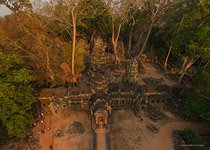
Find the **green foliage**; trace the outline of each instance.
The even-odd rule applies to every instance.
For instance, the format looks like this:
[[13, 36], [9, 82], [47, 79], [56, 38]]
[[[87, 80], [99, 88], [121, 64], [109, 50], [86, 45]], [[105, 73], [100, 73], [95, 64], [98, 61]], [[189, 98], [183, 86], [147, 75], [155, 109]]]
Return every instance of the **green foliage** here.
[[[185, 17], [179, 33], [176, 37], [175, 40], [175, 47], [180, 53], [189, 57], [189, 58], [193, 58], [200, 57], [200, 60], [204, 62], [208, 60], [210, 57], [210, 47], [209, 49], [210, 41], [210, 25], [208, 19], [209, 21], [209, 8], [210, 4], [208, 0], [201, 0], [198, 4], [194, 6], [194, 10], [193, 8], [192, 11], [185, 15]], [[199, 118], [210, 121], [210, 102], [209, 100], [210, 94], [209, 90], [210, 86], [210, 72], [209, 68], [203, 68], [199, 67], [198, 69], [198, 73], [197, 74], [193, 80], [193, 91], [187, 96], [186, 103], [186, 107], [189, 114], [192, 118]]]
[[209, 92], [210, 86], [210, 69], [208, 68], [200, 68], [198, 71], [197, 75], [194, 78], [192, 82], [193, 89], [187, 96], [185, 104], [188, 113], [190, 117], [196, 119], [198, 118], [210, 121], [210, 90]]
[[75, 62], [76, 72], [79, 73], [84, 70], [85, 70], [85, 58], [87, 54], [87, 45], [86, 41], [82, 40], [81, 40], [77, 43], [76, 47], [75, 56]]
[[210, 68], [201, 68], [199, 69], [197, 74], [193, 80], [192, 85], [193, 83], [193, 88], [198, 92], [206, 96], [210, 97], [210, 89], [209, 91], [210, 87]]
[[168, 10], [166, 12], [164, 16], [160, 19], [159, 24], [155, 33], [153, 33], [154, 37], [153, 39], [153, 44], [157, 45], [158, 49], [164, 49], [168, 50], [168, 47], [172, 44], [173, 48], [172, 52], [177, 55], [177, 53], [186, 56], [191, 59], [199, 58], [205, 61], [210, 57], [210, 49], [209, 47], [210, 43], [209, 36], [210, 38], [209, 9], [210, 5], [208, 0], [180, 0]]
[[[108, 11], [105, 7], [104, 3], [100, 0], [80, 0], [78, 4], [76, 4], [74, 12], [76, 16], [77, 36], [78, 37], [83, 39], [90, 40], [93, 32], [95, 30], [99, 33], [105, 38], [106, 38], [110, 37], [107, 35], [111, 35], [111, 26], [110, 17], [108, 13]], [[54, 20], [53, 22], [49, 24], [50, 28], [56, 32], [68, 41], [71, 40], [72, 36], [72, 17], [70, 12], [71, 8], [67, 8], [69, 7], [63, 2], [58, 0], [52, 5], [46, 5], [44, 9], [45, 9], [46, 13], [52, 15], [52, 20]], [[53, 9], [49, 7], [53, 7], [55, 9]]]
[[[149, 28], [151, 21], [150, 21], [151, 19], [149, 13], [150, 12], [146, 9], [139, 9], [134, 7], [134, 8], [129, 11], [128, 15], [128, 19], [122, 27], [122, 35], [121, 33], [122, 40], [125, 42], [123, 43], [128, 43], [130, 31], [133, 30], [132, 40], [132, 44], [137, 44], [138, 40], [140, 34], [146, 33], [146, 32]], [[143, 43], [143, 38], [142, 41]], [[127, 45], [129, 44], [125, 44]]]
[[191, 12], [186, 12], [188, 13], [183, 16], [183, 21], [180, 27], [180, 30], [178, 34], [174, 39], [174, 43], [175, 49], [179, 51], [180, 53], [189, 57], [190, 58], [201, 57], [202, 59], [206, 59], [210, 57], [210, 47], [209, 49], [210, 41], [209, 39], [210, 35], [210, 25], [208, 21], [207, 20], [209, 17], [209, 13], [208, 9], [209, 7], [209, 3], [205, 0], [201, 0], [203, 1], [200, 1], [194, 5], [193, 6], [193, 10], [191, 7]]
[[210, 120], [210, 111], [209, 113], [210, 108], [210, 104], [208, 100], [207, 100], [198, 93], [195, 91], [193, 91], [189, 94], [188, 95], [186, 99], [185, 105], [189, 116], [193, 119], [199, 119]]
[[[80, 16], [77, 16], [81, 18], [83, 17], [80, 22], [78, 27], [80, 34], [84, 35], [89, 41], [94, 30], [96, 30], [98, 34], [99, 32], [103, 38], [107, 38], [110, 37], [111, 33], [111, 19], [109, 15], [108, 11], [103, 2], [104, 1], [98, 0], [81, 0], [78, 6], [78, 11], [80, 11]], [[84, 18], [84, 13], [87, 16], [85, 17]]]
[[34, 96], [32, 94], [33, 89], [31, 88], [30, 83], [33, 79], [33, 78], [30, 71], [24, 68], [23, 60], [16, 56], [17, 55], [5, 54], [1, 51], [0, 52], [0, 119], [6, 127], [10, 136], [14, 136], [20, 138], [25, 138], [29, 133], [30, 126], [33, 121], [33, 118], [30, 112], [30, 109], [32, 104], [35, 100]]
[[196, 145], [198, 146], [193, 146], [189, 148], [192, 150], [207, 150], [206, 145], [206, 144], [202, 138], [194, 131], [191, 129], [186, 129], [182, 131], [181, 134], [181, 135], [183, 139], [186, 143], [187, 144], [192, 145]]

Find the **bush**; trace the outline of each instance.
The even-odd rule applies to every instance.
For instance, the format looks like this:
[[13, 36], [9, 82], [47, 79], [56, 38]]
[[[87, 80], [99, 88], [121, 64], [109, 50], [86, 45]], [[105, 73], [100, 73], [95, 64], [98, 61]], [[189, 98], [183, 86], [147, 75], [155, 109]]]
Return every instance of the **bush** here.
[[208, 68], [200, 68], [198, 71], [198, 73], [193, 80], [192, 85], [193, 83], [193, 88], [197, 91], [203, 94], [204, 95], [209, 96], [210, 98], [210, 89], [209, 91], [210, 87], [210, 67]]
[[205, 141], [194, 131], [191, 129], [186, 129], [182, 131], [181, 134], [181, 135], [183, 139], [186, 143], [188, 145], [193, 145], [189, 148], [192, 150], [207, 150]]
[[193, 91], [189, 93], [186, 99], [185, 105], [188, 115], [193, 119], [207, 119], [207, 121], [210, 117], [208, 114], [209, 114], [209, 110], [210, 106], [209, 102], [200, 96], [198, 92]]

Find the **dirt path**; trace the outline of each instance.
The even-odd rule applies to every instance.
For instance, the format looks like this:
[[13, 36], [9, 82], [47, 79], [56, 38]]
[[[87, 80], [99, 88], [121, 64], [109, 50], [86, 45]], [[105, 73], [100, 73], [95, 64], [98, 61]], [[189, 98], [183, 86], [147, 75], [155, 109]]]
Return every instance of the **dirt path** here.
[[174, 146], [171, 138], [171, 134], [173, 130], [181, 130], [187, 128], [195, 129], [199, 129], [201, 126], [200, 124], [196, 124], [187, 122], [171, 122], [161, 127], [160, 131], [149, 141], [147, 140], [142, 141], [142, 147], [140, 147], [144, 150], [171, 150], [175, 149], [172, 147]]

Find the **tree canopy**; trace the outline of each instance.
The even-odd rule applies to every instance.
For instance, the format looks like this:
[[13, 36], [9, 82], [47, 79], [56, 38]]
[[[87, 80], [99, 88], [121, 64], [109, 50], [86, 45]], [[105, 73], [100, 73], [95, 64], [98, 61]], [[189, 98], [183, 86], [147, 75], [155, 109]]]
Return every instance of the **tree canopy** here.
[[11, 54], [6, 54], [2, 52], [2, 49], [0, 52], [0, 119], [6, 127], [10, 136], [14, 136], [20, 138], [25, 138], [28, 134], [29, 136], [30, 126], [33, 122], [33, 117], [30, 111], [32, 103], [36, 102], [35, 101], [35, 98], [32, 93], [33, 91], [32, 86], [31, 88], [30, 84], [33, 79], [33, 76], [32, 76], [30, 71], [24, 68], [24, 64], [22, 59], [15, 55]]

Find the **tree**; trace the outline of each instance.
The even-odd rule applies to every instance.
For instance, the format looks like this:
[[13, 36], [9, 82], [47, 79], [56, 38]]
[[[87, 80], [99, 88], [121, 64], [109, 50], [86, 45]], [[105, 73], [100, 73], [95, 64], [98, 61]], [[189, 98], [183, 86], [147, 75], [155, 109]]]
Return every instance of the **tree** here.
[[22, 59], [21, 59], [17, 56], [16, 55], [6, 54], [1, 51], [0, 52], [0, 119], [7, 128], [8, 132], [9, 135], [12, 136], [20, 138], [24, 138], [28, 135], [30, 130], [30, 126], [33, 122], [33, 117], [31, 113], [30, 114], [31, 105], [35, 102], [35, 98], [32, 93], [33, 90], [30, 84], [33, 79], [33, 78], [30, 71], [24, 68], [24, 64]]
[[148, 11], [150, 18], [150, 23], [148, 31], [142, 47], [140, 51], [140, 55], [142, 54], [145, 48], [147, 43], [152, 30], [152, 26], [153, 27], [155, 22], [162, 16], [169, 7], [170, 6], [173, 4], [173, 0], [156, 0], [150, 1], [150, 0], [145, 2], [143, 8], [144, 6], [143, 10], [144, 8], [147, 12]]
[[210, 57], [210, 50], [209, 46], [210, 42], [209, 38], [210, 36], [210, 28], [208, 18], [209, 20], [209, 12], [208, 7], [209, 9], [209, 4], [207, 0], [202, 0], [197, 4], [193, 11], [188, 14], [185, 18], [183, 22], [183, 24], [178, 35], [176, 36], [175, 41], [176, 44], [174, 44], [175, 48], [181, 55], [183, 59], [183, 63], [182, 68], [180, 72], [180, 75], [178, 83], [180, 84], [182, 80], [183, 77], [190, 67], [199, 59], [203, 60], [208, 61]]
[[0, 0], [0, 4], [4, 5], [8, 8], [14, 13], [21, 11], [29, 10], [32, 9], [32, 5], [30, 1], [28, 0]]
[[78, 36], [82, 38], [86, 39], [91, 42], [94, 42], [92, 41], [96, 34], [100, 34], [102, 37], [102, 38], [107, 40], [107, 42], [111, 34], [110, 27], [111, 22], [110, 19], [109, 13], [105, 5], [102, 0], [82, 0], [79, 4], [80, 11], [81, 10], [85, 9], [85, 17], [84, 15], [80, 15], [81, 18], [82, 16], [81, 22], [77, 24], [78, 26]]
[[1, 44], [6, 50], [10, 51], [13, 49], [12, 51], [22, 57], [29, 62], [29, 66], [34, 69], [35, 77], [41, 80], [47, 80], [51, 82], [60, 81], [60, 76], [61, 72], [58, 71], [61, 64], [67, 61], [66, 52], [69, 45], [61, 38], [56, 35], [44, 22], [41, 18], [40, 18], [35, 15], [31, 15], [23, 12], [18, 12], [20, 13], [13, 14], [7, 17], [6, 21], [3, 24], [1, 30], [2, 31], [0, 35]]
[[194, 78], [192, 82], [192, 91], [190, 91], [187, 95], [185, 106], [186, 106], [189, 116], [195, 119], [197, 119], [197, 118], [205, 120], [210, 121], [210, 90], [209, 92], [210, 86], [210, 69], [208, 68], [204, 68], [204, 67], [199, 69], [197, 74]]
[[128, 15], [130, 10], [135, 6], [136, 2], [136, 0], [104, 0], [104, 2], [106, 6], [108, 11], [111, 18], [112, 36], [112, 43], [115, 56], [116, 63], [118, 64], [120, 63], [120, 59], [118, 55], [118, 51], [117, 49], [119, 37], [121, 32], [122, 26], [128, 19]]
[[142, 2], [140, 2], [134, 6], [128, 13], [128, 20], [124, 25], [122, 29], [122, 39], [124, 43], [127, 43], [124, 45], [127, 45], [127, 52], [126, 50], [127, 57], [132, 58], [136, 57], [136, 54], [139, 53], [139, 50], [142, 44], [144, 34], [148, 28], [149, 20], [148, 22], [149, 18], [148, 12], [144, 9], [143, 8], [144, 3]]
[[[177, 2], [173, 5], [172, 5], [170, 9], [168, 9], [162, 17], [160, 22], [164, 22], [164, 27], [162, 27], [162, 30], [164, 35], [159, 35], [163, 37], [165, 37], [164, 41], [169, 41], [167, 45], [168, 49], [164, 64], [165, 69], [167, 69], [167, 65], [169, 57], [173, 48], [174, 48], [174, 44], [172, 44], [176, 41], [174, 40], [178, 34], [179, 33], [184, 21], [189, 14], [196, 8], [199, 2], [198, 0], [188, 1], [190, 0], [182, 0], [178, 2]], [[155, 37], [158, 38], [162, 38], [160, 37]]]
[[188, 71], [191, 66], [195, 64], [198, 60], [201, 62], [205, 62], [205, 65], [208, 65], [209, 60], [210, 56], [209, 43], [209, 17], [208, 12], [209, 4], [208, 0], [181, 0], [176, 3], [169, 9], [165, 13], [158, 22], [157, 27], [158, 29], [155, 34], [153, 41], [156, 45], [159, 45], [158, 49], [168, 49], [165, 60], [165, 68], [167, 67], [167, 63], [169, 59], [170, 53], [176, 58], [181, 60], [182, 67], [180, 71], [180, 75], [179, 77], [178, 84], [180, 84], [184, 76]]
[[63, 31], [64, 29], [67, 33], [69, 37], [73, 37], [70, 39], [72, 39], [71, 46], [72, 44], [71, 59], [71, 66], [72, 82], [76, 82], [75, 71], [75, 58], [76, 44], [77, 32], [77, 28], [78, 24], [81, 24], [82, 19], [87, 18], [86, 10], [85, 7], [83, 7], [79, 4], [83, 1], [81, 0], [76, 0], [78, 1], [72, 0], [65, 0], [59, 1], [61, 0], [56, 0], [46, 4], [50, 5], [48, 12], [47, 12], [49, 17], [48, 18], [56, 22], [58, 22], [59, 25], [63, 27]]

